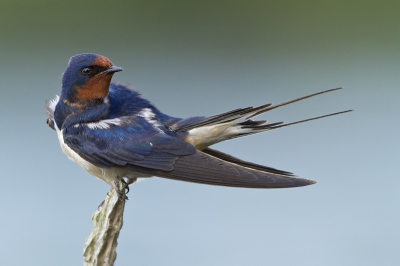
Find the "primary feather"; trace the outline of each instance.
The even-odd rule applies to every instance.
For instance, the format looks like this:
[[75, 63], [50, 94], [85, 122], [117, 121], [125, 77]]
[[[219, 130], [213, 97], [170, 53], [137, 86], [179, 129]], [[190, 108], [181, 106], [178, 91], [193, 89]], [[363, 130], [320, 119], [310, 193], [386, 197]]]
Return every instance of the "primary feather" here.
[[277, 105], [267, 104], [257, 107], [241, 108], [211, 117], [193, 117], [184, 119], [172, 117], [162, 113], [153, 105], [132, 89], [117, 83], [110, 83], [112, 74], [123, 69], [113, 65], [111, 61], [103, 56], [91, 54], [82, 54], [71, 58], [69, 65], [63, 76], [63, 86], [61, 96], [47, 103], [48, 125], [57, 132], [62, 149], [68, 156], [93, 175], [116, 187], [116, 182], [122, 178], [134, 180], [139, 177], [157, 176], [177, 180], [206, 184], [226, 186], [256, 188], [278, 188], [303, 186], [315, 183], [315, 181], [296, 177], [288, 172], [244, 161], [208, 147], [214, 144], [223, 141], [337, 114], [337, 113], [286, 124], [282, 122], [266, 124], [266, 120], [254, 121], [253, 117], [285, 105], [340, 88], [320, 92]]

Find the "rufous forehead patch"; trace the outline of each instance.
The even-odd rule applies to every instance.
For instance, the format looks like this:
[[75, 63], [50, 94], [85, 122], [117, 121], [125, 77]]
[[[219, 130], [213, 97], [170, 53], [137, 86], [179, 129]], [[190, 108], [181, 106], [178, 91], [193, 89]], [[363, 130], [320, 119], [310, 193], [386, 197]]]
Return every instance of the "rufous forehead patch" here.
[[112, 66], [113, 66], [113, 64], [107, 57], [103, 56], [98, 56], [92, 64], [92, 65], [99, 66], [104, 68], [108, 68]]

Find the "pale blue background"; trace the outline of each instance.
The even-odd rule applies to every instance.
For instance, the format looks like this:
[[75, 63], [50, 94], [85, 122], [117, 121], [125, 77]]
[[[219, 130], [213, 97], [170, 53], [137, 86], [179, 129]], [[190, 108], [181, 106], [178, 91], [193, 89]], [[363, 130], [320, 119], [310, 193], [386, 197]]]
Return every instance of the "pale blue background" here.
[[399, 265], [400, 223], [399, 189], [400, 35], [400, 1], [210, 1], [131, 1], [130, 5], [122, 1], [67, 1], [55, 4], [51, 1], [1, 1], [0, 6], [0, 73], [1, 83], [0, 112], [1, 182], [0, 257], [1, 265], [82, 265], [82, 245], [92, 229], [91, 216], [108, 191], [108, 185], [90, 176], [61, 152], [55, 132], [46, 127], [44, 107], [45, 101], [60, 93], [60, 78], [71, 55], [84, 52], [101, 53], [126, 70], [115, 75], [115, 80], [132, 85], [166, 113], [176, 116], [212, 115], [236, 108], [284, 101], [322, 90], [342, 86], [346, 89], [276, 110], [262, 117], [272, 122], [284, 120], [288, 122], [347, 109], [356, 109], [356, 112], [219, 144], [216, 148], [247, 160], [292, 172], [302, 177], [316, 179], [318, 184], [304, 188], [277, 190], [256, 190], [205, 186], [155, 178], [133, 185], [125, 211], [124, 225], [119, 239], [117, 265]]

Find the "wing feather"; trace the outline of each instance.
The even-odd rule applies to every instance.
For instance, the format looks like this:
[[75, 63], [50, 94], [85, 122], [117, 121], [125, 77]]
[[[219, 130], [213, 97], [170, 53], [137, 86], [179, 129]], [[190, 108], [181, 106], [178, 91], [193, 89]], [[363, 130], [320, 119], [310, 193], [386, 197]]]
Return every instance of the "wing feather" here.
[[263, 172], [276, 174], [289, 176], [293, 176], [293, 174], [289, 172], [280, 170], [273, 168], [253, 163], [239, 159], [230, 155], [214, 149], [208, 148], [206, 148], [201, 151], [203, 152], [220, 159], [225, 161], [239, 165], [256, 170], [262, 171]]
[[130, 166], [133, 170], [165, 178], [182, 181], [205, 184], [214, 185], [234, 187], [257, 188], [283, 188], [304, 186], [317, 183], [313, 180], [298, 178], [292, 175], [286, 175], [273, 173], [269, 173], [228, 162], [197, 150], [195, 154], [180, 157], [176, 160], [172, 171], [156, 171], [155, 169], [141, 168], [134, 166]]
[[[179, 156], [192, 154], [196, 152], [194, 146], [182, 140], [173, 132], [166, 133], [158, 128], [155, 128], [150, 124], [145, 121], [126, 121], [129, 123], [118, 125], [109, 125], [105, 128], [90, 128], [86, 126], [73, 126], [67, 129], [63, 134], [64, 142], [74, 151], [83, 158], [98, 167], [111, 167], [133, 165], [167, 171], [171, 171], [175, 162]], [[144, 119], [131, 117], [130, 120], [135, 119]]]

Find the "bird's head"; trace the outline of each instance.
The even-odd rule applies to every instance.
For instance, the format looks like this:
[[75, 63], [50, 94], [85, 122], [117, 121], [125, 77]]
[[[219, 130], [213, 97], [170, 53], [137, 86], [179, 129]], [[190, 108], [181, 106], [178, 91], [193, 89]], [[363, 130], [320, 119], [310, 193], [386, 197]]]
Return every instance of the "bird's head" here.
[[71, 57], [67, 68], [63, 74], [62, 79], [62, 89], [61, 98], [65, 103], [73, 105], [84, 105], [90, 102], [106, 98], [109, 92], [109, 88], [112, 77], [115, 72], [123, 71], [123, 69], [114, 65], [108, 58], [100, 55], [87, 53], [85, 54], [79, 54]]

